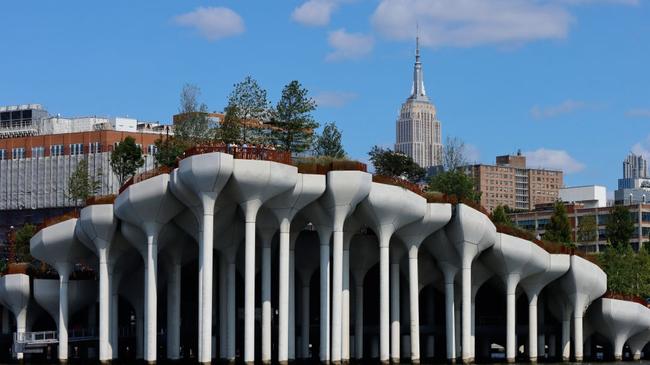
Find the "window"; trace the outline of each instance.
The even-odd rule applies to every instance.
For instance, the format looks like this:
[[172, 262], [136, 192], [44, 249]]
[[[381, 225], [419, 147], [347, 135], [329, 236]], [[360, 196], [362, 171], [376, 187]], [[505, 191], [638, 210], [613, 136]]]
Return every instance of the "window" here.
[[70, 147], [70, 154], [73, 155], [82, 155], [83, 153], [83, 144], [79, 143], [77, 144], [71, 144]]
[[62, 145], [51, 145], [50, 148], [50, 156], [62, 156], [64, 152], [64, 146]]
[[5, 149], [0, 149], [0, 160], [5, 160]]
[[32, 147], [31, 152], [31, 157], [33, 158], [37, 158], [44, 157], [44, 147], [42, 146], [38, 146], [36, 147]]
[[18, 147], [20, 148], [13, 148], [12, 151], [12, 159], [23, 159], [25, 150], [23, 147]]
[[152, 144], [151, 144], [149, 145], [148, 146], [147, 153], [151, 155], [155, 155], [157, 153], [157, 149], [156, 145]]
[[100, 153], [101, 151], [101, 146], [99, 142], [90, 142], [88, 148], [88, 152], [91, 154], [96, 153]]

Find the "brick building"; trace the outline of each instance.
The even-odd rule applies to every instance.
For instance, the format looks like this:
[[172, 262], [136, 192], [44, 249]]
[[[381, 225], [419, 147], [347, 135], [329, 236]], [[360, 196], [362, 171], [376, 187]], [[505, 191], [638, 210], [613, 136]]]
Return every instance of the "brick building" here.
[[532, 210], [538, 204], [550, 203], [558, 200], [558, 190], [563, 187], [563, 172], [558, 170], [532, 169], [526, 167], [526, 158], [520, 152], [515, 155], [496, 156], [496, 165], [477, 164], [467, 166], [468, 172], [475, 180], [476, 188], [481, 194], [481, 205], [490, 212], [499, 205], [505, 205], [516, 210]]

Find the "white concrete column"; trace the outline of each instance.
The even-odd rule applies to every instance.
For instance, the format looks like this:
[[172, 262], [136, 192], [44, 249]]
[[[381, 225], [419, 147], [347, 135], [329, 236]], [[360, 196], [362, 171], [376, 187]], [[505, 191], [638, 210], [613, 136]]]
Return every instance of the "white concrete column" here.
[[390, 266], [389, 250], [388, 239], [387, 241], [380, 244], [380, 316], [380, 354], [379, 358], [382, 363], [387, 363], [390, 359], [390, 310], [389, 312], [390, 304], [389, 296], [390, 290], [390, 282], [389, 278]]
[[[16, 315], [16, 332], [21, 333], [25, 333], [27, 328], [27, 310], [28, 309], [24, 308]], [[16, 353], [15, 355], [16, 359], [21, 360], [25, 357], [23, 353]], [[67, 343], [67, 338], [66, 341]]]
[[223, 362], [227, 357], [227, 348], [228, 334], [227, 321], [228, 315], [226, 310], [227, 302], [227, 266], [228, 264], [222, 253], [219, 257], [219, 299], [219, 356]]
[[350, 276], [349, 255], [350, 253], [349, 248], [343, 250], [343, 281], [342, 304], [342, 359], [345, 363], [350, 360]]
[[156, 362], [157, 344], [157, 254], [158, 248], [157, 235], [148, 235], [147, 240], [147, 250], [145, 262], [145, 316], [144, 321], [146, 342], [145, 340], [145, 362]]
[[245, 307], [244, 342], [244, 362], [248, 364], [255, 361], [254, 355], [255, 351], [255, 224], [255, 219], [247, 219], [245, 226], [245, 297], [244, 302]]
[[562, 335], [561, 339], [562, 349], [562, 361], [569, 361], [570, 357], [570, 315], [565, 314], [565, 317], [562, 322]]
[[536, 293], [535, 293], [530, 296], [529, 301], [529, 344], [528, 348], [529, 354], [529, 358], [531, 362], [536, 362], [538, 355], [538, 327], [537, 323], [538, 319], [538, 314], [537, 303], [538, 297]]
[[455, 325], [455, 309], [454, 300], [455, 296], [454, 291], [454, 284], [455, 274], [448, 269], [443, 271], [445, 280], [445, 328], [446, 346], [447, 360], [452, 363], [456, 358]]
[[321, 237], [320, 250], [320, 358], [321, 362], [329, 362], [330, 358], [330, 300], [330, 253], [329, 234], [325, 237]]
[[332, 292], [332, 319], [331, 342], [331, 359], [334, 364], [338, 364], [341, 362], [342, 348], [342, 298], [343, 246], [343, 231], [340, 229], [335, 229], [333, 236], [333, 242], [332, 255], [333, 259]]
[[109, 342], [110, 326], [110, 304], [112, 297], [111, 297], [109, 273], [108, 267], [107, 252], [107, 248], [98, 248], [99, 264], [99, 359], [101, 363], [109, 360], [112, 358], [112, 354]]
[[301, 335], [302, 345], [301, 356], [304, 360], [309, 358], [309, 347], [310, 313], [310, 291], [309, 282], [305, 282], [307, 283], [303, 283], [301, 296], [302, 295], [301, 323]]
[[363, 360], [363, 294], [363, 282], [362, 278], [360, 283], [356, 283], [355, 298], [355, 331], [354, 335], [355, 343], [355, 356], [357, 360]]
[[515, 291], [516, 285], [509, 282], [507, 285], [507, 298], [506, 303], [507, 307], [506, 309], [507, 313], [506, 318], [506, 356], [507, 362], [512, 363], [515, 361], [516, 349], [516, 298]]
[[228, 325], [227, 326], [228, 337], [227, 346], [227, 360], [232, 363], [235, 361], [236, 355], [236, 320], [237, 316], [236, 309], [236, 266], [235, 262], [228, 262], [227, 281], [227, 321]]
[[199, 258], [200, 288], [199, 317], [198, 362], [203, 364], [212, 362], [212, 308], [213, 286], [213, 244], [214, 235], [213, 231], [214, 219], [214, 205], [215, 199], [203, 193], [202, 200], [203, 209], [201, 243], [199, 248], [200, 252]]
[[288, 348], [288, 358], [290, 362], [296, 359], [296, 323], [295, 316], [296, 312], [295, 279], [295, 251], [290, 248], [289, 263], [289, 305], [288, 303], [289, 311], [289, 322], [288, 335], [289, 339]]
[[582, 314], [578, 308], [574, 312], [574, 349], [575, 361], [579, 362], [583, 361], [583, 319]]
[[462, 302], [461, 306], [462, 312], [462, 333], [461, 331], [462, 339], [462, 361], [465, 363], [470, 363], [474, 361], [471, 350], [471, 294], [472, 288], [471, 281], [471, 261], [463, 264], [461, 276], [462, 278]]
[[418, 266], [418, 246], [411, 246], [409, 249], [409, 294], [410, 316], [410, 325], [411, 363], [416, 364], [420, 362], [420, 339], [419, 306], [419, 289]]
[[278, 333], [278, 361], [282, 364], [288, 362], [289, 356], [289, 327], [290, 323], [289, 316], [289, 305], [290, 295], [289, 291], [290, 281], [290, 221], [285, 218], [280, 222], [279, 253], [279, 287], [278, 304], [279, 310]]
[[391, 361], [394, 363], [399, 363], [400, 357], [400, 312], [400, 293], [399, 262], [399, 258], [394, 257], [390, 265], [390, 317], [391, 323], [390, 327], [391, 337], [390, 341], [391, 357]]
[[176, 360], [180, 358], [180, 309], [181, 287], [181, 266], [178, 262], [171, 265], [167, 293], [167, 358], [171, 360]]
[[[271, 241], [267, 242], [264, 242], [262, 252], [262, 290], [261, 294], [262, 304], [262, 361], [265, 365], [271, 362], [271, 348], [272, 344], [271, 333], [271, 315], [272, 317], [271, 308]], [[282, 282], [283, 278], [280, 279]]]
[[68, 299], [69, 277], [71, 269], [69, 264], [61, 265], [57, 265], [57, 270], [59, 274], [60, 285], [59, 290], [59, 307], [58, 330], [59, 343], [58, 344], [58, 359], [62, 362], [66, 362], [68, 358]]
[[475, 321], [476, 317], [476, 311], [475, 307], [476, 299], [475, 301], [476, 295], [477, 294], [473, 291], [472, 295], [471, 308], [471, 331], [470, 336], [471, 354], [471, 358], [475, 360], [476, 354], [476, 335], [475, 337], [476, 329], [476, 325]]

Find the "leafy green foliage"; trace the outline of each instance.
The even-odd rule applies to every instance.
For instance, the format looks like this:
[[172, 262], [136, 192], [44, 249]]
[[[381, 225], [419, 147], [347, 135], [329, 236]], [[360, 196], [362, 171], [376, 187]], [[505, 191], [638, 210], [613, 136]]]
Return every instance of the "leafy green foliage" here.
[[110, 164], [113, 171], [117, 176], [120, 183], [122, 185], [131, 177], [136, 173], [137, 169], [143, 166], [144, 162], [141, 149], [136, 144], [134, 138], [128, 136], [123, 139], [115, 149], [111, 155]]
[[395, 152], [391, 149], [374, 146], [369, 153], [371, 162], [375, 169], [376, 174], [390, 177], [403, 178], [415, 183], [423, 179], [426, 173], [425, 169], [421, 167], [410, 157], [400, 153]]
[[608, 284], [608, 290], [626, 295], [636, 296], [644, 298], [650, 297], [650, 254], [646, 251], [641, 249], [639, 253], [634, 252], [630, 245], [626, 245], [610, 246], [600, 255], [599, 260], [600, 265], [607, 274]]
[[572, 239], [571, 234], [571, 228], [565, 205], [560, 201], [555, 201], [553, 214], [550, 219], [550, 223], [545, 227], [544, 240], [561, 243], [567, 246], [571, 246]]
[[275, 127], [271, 133], [273, 141], [280, 149], [294, 153], [300, 153], [310, 148], [313, 140], [313, 131], [319, 126], [311, 114], [316, 108], [316, 103], [308, 94], [308, 90], [301, 85], [298, 81], [294, 80], [284, 87], [281, 96], [273, 112], [271, 124]]
[[31, 262], [32, 260], [29, 249], [30, 243], [30, 239], [35, 235], [37, 231], [37, 226], [27, 223], [13, 232], [13, 236], [9, 239], [13, 242], [13, 249], [15, 260], [15, 262]]
[[617, 205], [611, 210], [606, 226], [606, 236], [609, 243], [613, 246], [617, 247], [629, 245], [629, 241], [634, 232], [634, 225], [629, 211], [624, 205]]
[[257, 123], [260, 124], [267, 119], [269, 111], [269, 103], [267, 99], [267, 92], [259, 85], [257, 81], [248, 75], [244, 80], [234, 85], [233, 90], [229, 96], [228, 101], [228, 108], [235, 107], [231, 110], [240, 122], [241, 132], [239, 140], [242, 144], [254, 142], [258, 142], [264, 139], [260, 132], [260, 128], [250, 128]]
[[230, 144], [239, 144], [242, 133], [242, 122], [236, 105], [227, 105], [225, 112], [225, 116], [218, 131], [218, 137], [223, 143]]
[[217, 126], [213, 124], [208, 116], [208, 108], [206, 104], [197, 102], [201, 92], [198, 86], [190, 84], [185, 84], [180, 95], [180, 113], [184, 114], [184, 118], [175, 124], [174, 129], [174, 137], [180, 145], [184, 144], [189, 146], [207, 142], [214, 139], [215, 133]]
[[597, 224], [596, 217], [592, 215], [587, 216], [582, 216], [579, 221], [579, 224], [577, 234], [577, 240], [580, 242], [593, 242], [597, 240], [598, 236], [598, 228]]
[[431, 191], [437, 191], [447, 195], [447, 196], [454, 197], [460, 201], [467, 201], [480, 202], [480, 192], [476, 191], [473, 178], [462, 169], [460, 168], [441, 172], [430, 178], [428, 189]]
[[178, 139], [173, 137], [164, 137], [156, 140], [154, 143], [156, 147], [155, 160], [157, 165], [171, 167], [175, 167], [177, 159], [181, 156], [187, 147], [187, 144], [183, 143]]
[[317, 137], [314, 146], [314, 156], [325, 156], [335, 158], [346, 158], [346, 153], [342, 145], [342, 134], [333, 121], [325, 125], [320, 136]]
[[101, 186], [101, 181], [93, 177], [89, 172], [88, 160], [84, 159], [78, 162], [77, 166], [69, 178], [67, 195], [77, 204], [81, 201], [82, 203], [91, 196], [96, 195]]
[[507, 207], [501, 206], [503, 205], [498, 205], [493, 211], [491, 216], [493, 223], [498, 224], [500, 224], [508, 226], [512, 226], [513, 224], [506, 210]]

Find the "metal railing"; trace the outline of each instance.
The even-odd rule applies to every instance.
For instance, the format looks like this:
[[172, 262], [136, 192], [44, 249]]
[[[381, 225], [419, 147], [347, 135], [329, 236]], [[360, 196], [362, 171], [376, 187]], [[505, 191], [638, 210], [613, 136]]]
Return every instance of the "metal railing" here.
[[14, 333], [14, 343], [17, 344], [33, 345], [54, 343], [58, 342], [58, 335], [57, 331], [42, 331], [38, 332], [18, 332]]

